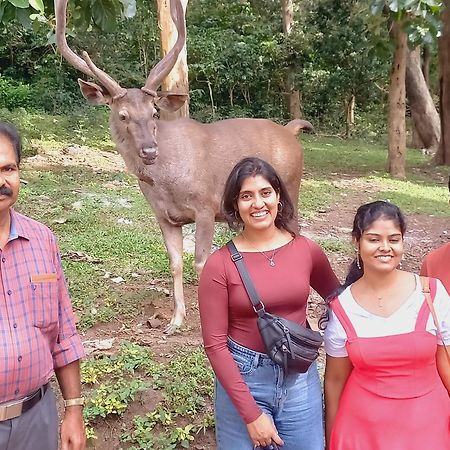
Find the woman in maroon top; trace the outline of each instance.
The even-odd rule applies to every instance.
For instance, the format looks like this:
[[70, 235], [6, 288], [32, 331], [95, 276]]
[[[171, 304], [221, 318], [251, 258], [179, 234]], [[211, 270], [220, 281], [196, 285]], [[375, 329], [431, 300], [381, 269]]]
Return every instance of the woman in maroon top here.
[[[312, 365], [306, 374], [284, 374], [282, 369], [267, 356], [257, 325], [257, 317], [227, 248], [223, 247], [210, 256], [203, 270], [199, 285], [199, 304], [205, 349], [216, 376], [216, 390], [215, 405], [217, 450], [250, 450], [257, 446], [272, 448], [283, 445], [283, 450], [322, 450], [324, 446], [322, 416], [322, 395], [316, 364]], [[331, 268], [327, 258], [319, 246], [310, 240], [297, 234], [293, 226], [294, 209], [284, 184], [271, 165], [257, 158], [245, 158], [234, 167], [226, 183], [223, 198], [223, 211], [231, 228], [243, 230], [232, 240], [244, 259], [247, 269], [268, 312], [305, 325], [307, 301], [311, 286], [324, 298], [337, 288], [339, 283]]]

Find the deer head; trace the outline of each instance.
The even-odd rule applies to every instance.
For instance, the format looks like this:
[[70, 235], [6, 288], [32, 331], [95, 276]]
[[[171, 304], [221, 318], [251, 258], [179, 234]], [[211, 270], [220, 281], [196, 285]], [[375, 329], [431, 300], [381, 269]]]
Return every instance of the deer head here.
[[175, 45], [151, 71], [144, 86], [140, 89], [124, 89], [107, 73], [95, 66], [87, 52], [82, 52], [82, 59], [69, 48], [66, 39], [66, 14], [68, 0], [54, 0], [56, 20], [56, 40], [58, 49], [67, 62], [88, 76], [97, 80], [99, 84], [78, 79], [79, 86], [83, 95], [90, 104], [97, 105], [104, 104], [108, 105], [111, 111], [110, 122], [112, 134], [116, 143], [125, 142], [131, 142], [134, 148], [126, 151], [136, 151], [144, 164], [154, 164], [158, 155], [156, 108], [171, 111], [177, 111], [189, 97], [185, 94], [157, 91], [163, 80], [173, 68], [186, 40], [186, 31], [183, 7], [180, 0], [171, 0], [170, 5], [171, 16], [177, 30], [178, 35]]

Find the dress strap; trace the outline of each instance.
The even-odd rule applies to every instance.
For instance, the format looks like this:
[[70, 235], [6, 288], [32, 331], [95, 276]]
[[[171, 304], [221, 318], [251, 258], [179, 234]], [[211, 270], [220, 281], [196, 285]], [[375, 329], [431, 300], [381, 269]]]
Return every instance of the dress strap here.
[[[426, 325], [428, 321], [430, 314], [430, 306], [428, 305], [428, 301], [434, 302], [437, 286], [435, 278], [420, 277], [420, 282], [422, 286], [422, 290], [424, 294], [424, 300], [419, 312], [416, 323], [415, 330], [418, 331], [418, 330], [422, 331], [426, 329]], [[429, 300], [426, 299], [426, 293], [430, 296]]]
[[331, 301], [330, 306], [332, 310], [335, 314], [339, 320], [347, 335], [348, 339], [356, 338], [357, 336], [356, 332], [351, 322], [343, 308], [338, 297], [337, 296]]

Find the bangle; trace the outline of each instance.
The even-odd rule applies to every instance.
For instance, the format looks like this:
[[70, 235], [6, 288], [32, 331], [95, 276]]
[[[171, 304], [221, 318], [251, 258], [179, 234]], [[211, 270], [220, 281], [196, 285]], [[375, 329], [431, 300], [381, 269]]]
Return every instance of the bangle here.
[[65, 399], [64, 402], [64, 407], [77, 406], [84, 406], [85, 402], [85, 401], [84, 397], [77, 397], [79, 398]]

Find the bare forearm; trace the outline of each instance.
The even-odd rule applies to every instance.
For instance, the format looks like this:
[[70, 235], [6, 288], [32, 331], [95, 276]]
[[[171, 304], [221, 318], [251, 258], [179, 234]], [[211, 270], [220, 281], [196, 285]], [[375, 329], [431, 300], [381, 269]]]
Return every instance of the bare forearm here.
[[327, 449], [330, 442], [331, 431], [333, 426], [339, 403], [339, 402], [343, 387], [343, 384], [339, 385], [328, 381], [325, 385], [325, 426]]
[[56, 376], [61, 390], [62, 395], [64, 399], [69, 399], [81, 397], [80, 365], [78, 360], [65, 366], [55, 369]]
[[[83, 409], [83, 405], [66, 406], [64, 417], [61, 424], [61, 450], [85, 450], [86, 444], [86, 438], [84, 426]], [[81, 397], [80, 365], [78, 360], [65, 366], [55, 370], [59, 385], [64, 399], [75, 399]]]

